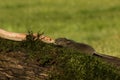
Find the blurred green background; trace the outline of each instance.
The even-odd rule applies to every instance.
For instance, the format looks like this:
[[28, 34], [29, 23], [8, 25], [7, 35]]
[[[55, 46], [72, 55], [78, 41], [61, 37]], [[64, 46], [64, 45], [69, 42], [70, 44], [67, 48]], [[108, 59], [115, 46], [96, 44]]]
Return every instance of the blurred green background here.
[[34, 32], [38, 32], [38, 31], [46, 33], [44, 34], [53, 38], [65, 37], [79, 42], [83, 42], [89, 44], [95, 48], [99, 53], [102, 53], [114, 56], [120, 57], [120, 44], [119, 46], [120, 40], [120, 14], [120, 1], [118, 0], [0, 0], [0, 28], [10, 31], [25, 33], [29, 30], [31, 30]]

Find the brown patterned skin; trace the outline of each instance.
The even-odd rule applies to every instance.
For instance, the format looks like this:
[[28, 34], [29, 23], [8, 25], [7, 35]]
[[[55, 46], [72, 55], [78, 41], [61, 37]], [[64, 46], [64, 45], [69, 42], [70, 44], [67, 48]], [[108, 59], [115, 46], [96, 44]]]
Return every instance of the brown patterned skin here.
[[97, 52], [95, 50], [95, 49], [89, 45], [82, 43], [75, 42], [75, 41], [64, 38], [57, 38], [59, 39], [55, 39], [55, 44], [61, 46], [74, 49], [78, 50], [82, 53], [84, 53], [92, 55]]

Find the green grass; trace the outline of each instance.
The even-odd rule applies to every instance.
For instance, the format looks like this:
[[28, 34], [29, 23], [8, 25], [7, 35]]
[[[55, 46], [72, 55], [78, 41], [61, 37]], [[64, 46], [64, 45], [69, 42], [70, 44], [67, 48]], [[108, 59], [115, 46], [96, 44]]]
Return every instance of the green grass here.
[[29, 58], [30, 59], [34, 60], [40, 67], [48, 67], [50, 68], [48, 73], [49, 75], [47, 80], [120, 80], [120, 68], [107, 63], [102, 61], [101, 59], [97, 59], [96, 57], [91, 56], [80, 53], [74, 50], [69, 49], [53, 45], [54, 44], [48, 44], [44, 43], [37, 38], [33, 37], [31, 31], [28, 36], [27, 34], [27, 40], [20, 42], [11, 41], [3, 39], [0, 38], [0, 51], [1, 55], [3, 52], [5, 55], [6, 51], [7, 53], [12, 52], [19, 52], [17, 51], [23, 52], [26, 54], [28, 54]]
[[120, 34], [119, 36], [120, 28], [120, 1], [118, 0], [90, 0], [92, 1], [86, 0], [0, 0], [0, 27], [9, 31], [20, 32], [26, 32], [29, 30], [31, 30], [35, 32], [41, 31], [46, 33], [44, 34], [54, 38], [62, 37], [66, 37], [80, 42], [84, 42], [89, 44], [93, 46], [99, 53], [102, 53], [114, 56], [120, 57], [120, 44], [119, 46], [120, 40]]

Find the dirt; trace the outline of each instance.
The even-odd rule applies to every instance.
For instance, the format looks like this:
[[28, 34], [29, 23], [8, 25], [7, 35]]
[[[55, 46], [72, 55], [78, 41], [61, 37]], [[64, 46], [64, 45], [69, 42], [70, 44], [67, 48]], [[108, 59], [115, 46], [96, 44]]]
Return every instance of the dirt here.
[[0, 56], [0, 80], [43, 80], [47, 79], [48, 76], [47, 73], [49, 70], [49, 68], [47, 67], [43, 67], [39, 66], [38, 62], [34, 60], [29, 58], [28, 60], [28, 55], [22, 52], [8, 52], [6, 53], [1, 53]]

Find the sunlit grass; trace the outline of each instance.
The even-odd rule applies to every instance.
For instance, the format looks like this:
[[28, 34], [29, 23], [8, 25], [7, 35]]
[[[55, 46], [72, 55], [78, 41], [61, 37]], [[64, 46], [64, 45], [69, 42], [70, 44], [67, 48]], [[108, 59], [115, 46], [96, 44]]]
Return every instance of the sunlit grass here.
[[120, 57], [120, 44], [119, 46], [120, 38], [120, 33], [119, 35], [120, 29], [120, 6], [120, 1], [118, 0], [92, 0], [91, 1], [87, 0], [21, 0], [0, 0], [0, 27], [9, 31], [20, 32], [26, 32], [29, 30], [31, 30], [35, 32], [41, 31], [46, 33], [44, 34], [54, 38], [62, 37], [66, 37], [80, 42], [84, 42], [89, 44], [93, 46], [98, 52], [115, 56]]

